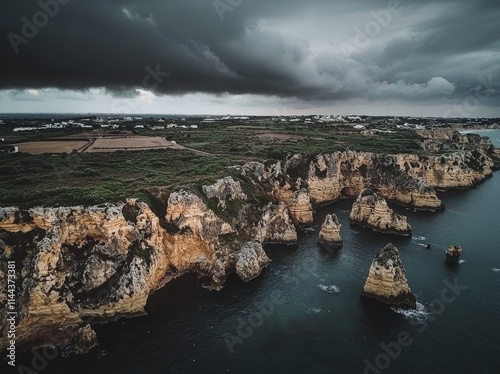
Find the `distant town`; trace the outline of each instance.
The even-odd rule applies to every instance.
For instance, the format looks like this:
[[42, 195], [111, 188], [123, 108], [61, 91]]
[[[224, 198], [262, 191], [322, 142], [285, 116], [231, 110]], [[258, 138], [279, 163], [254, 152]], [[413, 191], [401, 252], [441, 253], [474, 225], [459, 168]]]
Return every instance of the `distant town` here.
[[[182, 147], [169, 135], [176, 131], [195, 131], [210, 128], [216, 130], [218, 124], [224, 128], [243, 129], [274, 127], [285, 129], [295, 126], [312, 130], [327, 127], [366, 135], [399, 130], [420, 130], [428, 128], [443, 128], [452, 127], [459, 130], [486, 129], [500, 129], [500, 118], [428, 118], [388, 116], [384, 117], [351, 115], [347, 116], [336, 115], [282, 116], [163, 116], [155, 115], [151, 116], [85, 115], [59, 115], [2, 115], [0, 121], [0, 151], [11, 153], [23, 152], [34, 153], [100, 151], [161, 148], [178, 148]], [[67, 141], [64, 145], [60, 142], [55, 147], [53, 141]], [[135, 139], [136, 143], [140, 136], [140, 145], [131, 144]], [[42, 144], [41, 142], [48, 139], [52, 142]]]

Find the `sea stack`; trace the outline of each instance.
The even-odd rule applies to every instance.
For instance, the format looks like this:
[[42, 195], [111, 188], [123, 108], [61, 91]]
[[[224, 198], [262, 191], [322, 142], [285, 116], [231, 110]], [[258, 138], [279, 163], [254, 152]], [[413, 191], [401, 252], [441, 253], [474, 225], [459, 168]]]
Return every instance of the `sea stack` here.
[[338, 249], [342, 247], [343, 243], [340, 233], [341, 225], [338, 218], [335, 214], [330, 214], [326, 216], [326, 217], [322, 226], [319, 234], [318, 243], [324, 248], [328, 250], [333, 249]]
[[462, 250], [462, 247], [458, 245], [454, 245], [449, 247], [446, 253], [446, 260], [449, 262], [458, 262], [458, 261], [460, 258]]
[[386, 200], [378, 195], [370, 189], [363, 190], [354, 203], [350, 215], [351, 223], [365, 227], [377, 232], [407, 236], [411, 236], [411, 227], [407, 221], [407, 217], [394, 213], [393, 210], [388, 207]]
[[407, 281], [404, 267], [400, 259], [399, 253], [396, 247], [389, 243], [387, 246], [380, 250], [372, 262], [366, 282], [363, 289], [362, 295], [366, 297], [372, 298], [388, 304], [397, 305], [405, 305], [416, 308], [416, 298], [409, 287]]

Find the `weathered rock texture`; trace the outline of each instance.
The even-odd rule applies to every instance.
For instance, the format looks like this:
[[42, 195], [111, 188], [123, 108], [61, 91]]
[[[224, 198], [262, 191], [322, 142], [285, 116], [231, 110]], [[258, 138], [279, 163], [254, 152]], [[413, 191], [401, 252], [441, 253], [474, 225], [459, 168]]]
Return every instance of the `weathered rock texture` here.
[[263, 243], [270, 244], [297, 244], [297, 232], [292, 220], [286, 204], [281, 202], [277, 204], [270, 203], [266, 208], [264, 213], [255, 230], [255, 239]]
[[314, 211], [311, 202], [310, 197], [306, 189], [301, 189], [300, 191], [296, 191], [291, 199], [287, 202], [291, 217], [296, 226], [310, 226], [314, 224], [314, 219], [313, 215]]
[[[260, 206], [258, 200], [248, 198], [242, 191], [240, 184], [232, 179], [225, 179], [204, 189], [208, 195], [199, 196], [187, 190], [162, 193], [162, 199], [167, 199], [164, 213], [158, 216], [144, 203], [132, 199], [123, 204], [99, 207], [37, 208], [22, 210], [15, 208], [0, 208], [0, 235], [2, 239], [0, 255], [0, 318], [6, 322], [6, 309], [7, 261], [16, 261], [18, 292], [17, 296], [18, 306], [17, 347], [29, 344], [53, 344], [52, 337], [71, 325], [76, 332], [69, 336], [77, 351], [82, 351], [94, 345], [90, 324], [127, 315], [143, 314], [148, 296], [173, 278], [188, 272], [211, 278], [213, 289], [220, 289], [227, 276], [235, 272], [246, 281], [256, 277], [269, 262], [259, 243], [246, 243], [251, 239], [267, 242], [292, 244], [297, 241], [297, 235], [286, 205], [282, 203]], [[7, 346], [5, 324], [1, 325], [0, 351]], [[215, 201], [213, 209], [206, 205]]]
[[394, 213], [392, 209], [389, 208], [385, 200], [369, 189], [367, 189], [362, 191], [354, 203], [350, 215], [351, 223], [357, 224], [361, 226], [366, 227], [378, 232], [400, 235], [407, 236], [411, 236], [411, 227], [407, 221], [407, 217]]
[[416, 307], [416, 298], [409, 288], [405, 273], [405, 270], [399, 256], [397, 248], [391, 244], [389, 244], [379, 251], [371, 265], [367, 279], [361, 295], [371, 298], [373, 298], [382, 302], [395, 305], [407, 305], [411, 307]]
[[262, 244], [258, 242], [249, 242], [244, 244], [240, 251], [235, 254], [236, 270], [237, 275], [244, 281], [249, 281], [259, 276], [263, 268], [267, 266], [270, 261], [262, 247]]
[[334, 214], [330, 214], [326, 216], [319, 233], [318, 242], [320, 245], [326, 249], [336, 249], [342, 247], [343, 241], [340, 233], [341, 227], [338, 217]]
[[[450, 143], [451, 154], [422, 156], [414, 154], [404, 154], [392, 155], [350, 151], [313, 155], [301, 154], [289, 156], [286, 161], [268, 165], [256, 162], [248, 163], [242, 167], [242, 174], [267, 191], [272, 198], [287, 203], [293, 200], [295, 192], [306, 190], [313, 204], [328, 203], [342, 198], [357, 197], [365, 188], [370, 188], [383, 198], [419, 209], [434, 210], [444, 208], [434, 189], [469, 188], [492, 175], [493, 159], [499, 157], [488, 139], [469, 134], [465, 136], [452, 132]], [[444, 140], [437, 140], [441, 145]]]
[[455, 245], [449, 247], [446, 253], [446, 260], [450, 262], [458, 262], [460, 258], [462, 250], [462, 247], [457, 245]]

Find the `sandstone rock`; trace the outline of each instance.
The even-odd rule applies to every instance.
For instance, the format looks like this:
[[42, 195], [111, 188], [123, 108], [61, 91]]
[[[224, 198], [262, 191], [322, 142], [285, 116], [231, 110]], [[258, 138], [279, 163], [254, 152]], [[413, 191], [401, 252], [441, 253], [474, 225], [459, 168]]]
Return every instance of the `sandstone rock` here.
[[281, 202], [278, 204], [274, 204], [270, 203], [264, 210], [262, 217], [255, 229], [255, 233], [254, 238], [262, 243], [271, 244], [288, 244], [286, 245], [296, 244], [298, 240], [297, 232], [291, 218], [287, 207], [285, 203]]
[[338, 248], [342, 247], [343, 243], [340, 233], [341, 225], [338, 218], [335, 214], [330, 214], [326, 216], [326, 217], [322, 226], [319, 234], [318, 243], [326, 249], [331, 249]]
[[296, 226], [301, 227], [306, 226], [310, 226], [314, 224], [314, 220], [313, 213], [314, 212], [308, 192], [304, 189], [295, 192], [292, 197], [288, 202], [288, 206], [291, 217]]
[[79, 329], [76, 336], [73, 339], [71, 343], [77, 354], [84, 354], [89, 352], [98, 345], [97, 335], [90, 325], [87, 324]]
[[397, 305], [403, 304], [412, 307], [416, 307], [416, 298], [412, 292], [408, 285], [404, 268], [399, 256], [397, 248], [389, 243], [386, 247], [380, 250], [372, 262], [367, 279], [361, 295], [371, 298], [390, 304]]
[[408, 223], [406, 217], [395, 213], [388, 206], [386, 201], [371, 190], [367, 189], [362, 191], [354, 203], [350, 215], [351, 223], [357, 224], [371, 229], [378, 232], [400, 235], [407, 236], [411, 236], [411, 227]]
[[294, 155], [289, 158], [284, 165], [278, 163], [266, 166], [258, 163], [251, 163], [242, 167], [242, 174], [253, 179], [255, 183], [265, 189], [274, 198], [280, 201], [286, 202], [292, 197], [294, 192], [306, 188], [313, 204], [320, 204], [334, 201], [344, 197], [356, 197], [364, 188], [374, 188], [385, 198], [400, 202], [421, 209], [437, 210], [442, 208], [442, 203], [437, 197], [435, 191], [430, 188], [422, 177], [412, 175], [398, 164], [397, 155], [380, 155], [363, 152], [346, 151], [328, 154], [310, 155]]
[[421, 156], [414, 154], [404, 154], [392, 155], [350, 151], [313, 155], [294, 155], [289, 157], [283, 166], [281, 162], [270, 165], [252, 163], [242, 167], [242, 174], [252, 179], [269, 193], [275, 199], [286, 202], [292, 197], [294, 192], [304, 188], [308, 191], [312, 204], [320, 204], [334, 201], [344, 197], [357, 197], [362, 190], [368, 188], [376, 190], [383, 198], [424, 210], [436, 210], [444, 208], [434, 189], [469, 188], [492, 175], [493, 159], [497, 157], [494, 148], [488, 140], [469, 135], [465, 136], [459, 134], [457, 139], [453, 133], [445, 136], [450, 136], [455, 140], [449, 140], [453, 146], [448, 149], [454, 151], [449, 154], [437, 156]]
[[236, 273], [243, 281], [247, 282], [259, 276], [263, 268], [267, 266], [270, 261], [263, 249], [261, 243], [257, 242], [247, 242], [242, 247], [240, 251], [235, 254], [236, 266]]
[[449, 247], [446, 253], [446, 260], [450, 262], [458, 262], [460, 258], [462, 250], [462, 247], [457, 245], [455, 245]]
[[203, 192], [209, 199], [214, 198], [219, 199], [219, 204], [224, 210], [226, 207], [226, 199], [235, 200], [246, 200], [247, 196], [242, 189], [241, 185], [239, 181], [235, 181], [232, 177], [225, 177], [225, 178], [218, 180], [215, 184], [211, 185], [204, 185], [202, 188]]

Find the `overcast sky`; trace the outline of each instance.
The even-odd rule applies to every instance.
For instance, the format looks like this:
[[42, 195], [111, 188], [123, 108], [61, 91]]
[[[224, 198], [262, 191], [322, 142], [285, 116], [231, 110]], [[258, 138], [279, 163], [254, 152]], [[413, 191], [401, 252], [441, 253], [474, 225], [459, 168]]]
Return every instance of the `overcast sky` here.
[[279, 115], [312, 113], [441, 116], [500, 116], [500, 5], [498, 0], [451, 0], [447, 1], [387, 0], [71, 0], [2, 0], [0, 7], [1, 62], [0, 77], [0, 112], [88, 112], [216, 114], [262, 114]]

